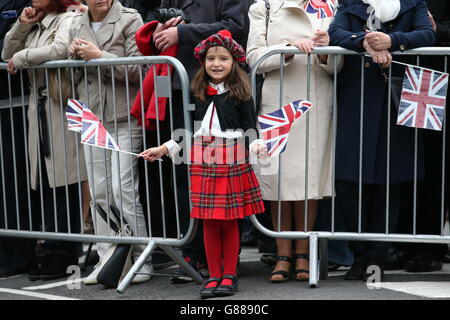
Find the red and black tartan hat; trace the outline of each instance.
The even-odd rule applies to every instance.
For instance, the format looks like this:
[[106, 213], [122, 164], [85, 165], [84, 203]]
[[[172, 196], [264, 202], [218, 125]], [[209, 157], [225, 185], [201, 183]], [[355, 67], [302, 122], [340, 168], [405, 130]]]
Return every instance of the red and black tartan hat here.
[[235, 60], [235, 61], [239, 63], [241, 67], [245, 67], [246, 60], [245, 53], [244, 49], [233, 39], [231, 33], [227, 30], [221, 30], [202, 41], [195, 47], [194, 52], [194, 57], [202, 61], [207, 51], [212, 47], [218, 46], [222, 46], [229, 50]]

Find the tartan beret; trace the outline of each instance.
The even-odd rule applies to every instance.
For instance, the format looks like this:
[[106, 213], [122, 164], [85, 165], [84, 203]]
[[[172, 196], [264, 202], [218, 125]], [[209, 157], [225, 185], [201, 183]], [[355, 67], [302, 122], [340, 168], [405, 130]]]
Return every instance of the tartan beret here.
[[222, 46], [229, 50], [235, 61], [239, 63], [241, 67], [245, 67], [246, 60], [245, 56], [245, 52], [241, 45], [238, 44], [232, 37], [231, 33], [227, 30], [222, 30], [212, 35], [207, 38], [199, 43], [194, 49], [194, 57], [201, 61], [204, 57], [207, 51], [212, 47], [218, 46]]

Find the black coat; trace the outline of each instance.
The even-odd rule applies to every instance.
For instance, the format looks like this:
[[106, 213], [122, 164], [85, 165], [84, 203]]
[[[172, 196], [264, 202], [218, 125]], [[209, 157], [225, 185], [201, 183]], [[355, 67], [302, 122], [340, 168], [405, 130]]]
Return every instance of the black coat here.
[[[363, 183], [376, 184], [386, 183], [387, 159], [387, 129], [390, 128], [390, 183], [397, 183], [414, 180], [414, 129], [396, 125], [397, 113], [393, 106], [388, 110], [388, 84], [385, 80], [378, 65], [373, 63], [371, 57], [365, 57], [362, 64], [361, 56], [345, 56], [344, 66], [338, 77], [338, 98], [336, 156], [336, 179], [353, 182], [359, 181], [360, 124], [361, 106], [360, 100], [361, 84], [361, 69], [364, 70], [363, 136], [362, 179]], [[401, 0], [401, 9], [396, 19], [382, 24], [382, 32], [392, 35], [392, 50], [398, 50], [402, 45], [407, 49], [433, 45], [435, 39], [427, 13], [426, 3], [421, 0]], [[368, 17], [367, 10], [368, 5], [359, 0], [342, 1], [334, 21], [329, 29], [331, 44], [361, 52], [360, 43], [365, 36], [364, 26]], [[404, 68], [393, 64], [393, 75], [403, 76]], [[388, 127], [387, 119], [388, 111], [391, 115], [391, 119]], [[394, 56], [395, 60], [399, 61], [404, 60], [399, 56]], [[419, 164], [419, 178], [421, 175], [421, 169]]]
[[160, 6], [161, 2], [161, 0], [120, 0], [121, 4], [125, 7], [136, 9], [140, 14], [145, 24], [146, 23], [156, 20], [157, 15], [156, 14], [156, 9]]
[[[176, 8], [184, 10], [190, 17], [191, 22], [187, 24], [182, 24], [178, 25], [179, 49], [177, 57], [185, 67], [191, 81], [200, 66], [199, 62], [194, 57], [193, 50], [198, 43], [209, 36], [223, 29], [229, 30], [235, 40], [245, 48], [248, 36], [249, 26], [248, 10], [253, 1], [249, 0], [162, 0], [161, 8]], [[180, 89], [179, 78], [175, 74], [174, 81], [174, 89]]]
[[[31, 0], [0, 0], [0, 12], [11, 10], [17, 10], [17, 17], [19, 17], [23, 9], [31, 4]], [[0, 53], [3, 49], [3, 44], [4, 38], [6, 34], [9, 30], [11, 26], [18, 18], [6, 19], [0, 16]], [[2, 88], [0, 91], [0, 99], [9, 99], [8, 81], [8, 77], [6, 71], [1, 70], [0, 73], [0, 88]], [[11, 77], [12, 93], [13, 97], [20, 96], [21, 92], [20, 79], [18, 74], [17, 76]], [[29, 87], [24, 81], [24, 88]]]

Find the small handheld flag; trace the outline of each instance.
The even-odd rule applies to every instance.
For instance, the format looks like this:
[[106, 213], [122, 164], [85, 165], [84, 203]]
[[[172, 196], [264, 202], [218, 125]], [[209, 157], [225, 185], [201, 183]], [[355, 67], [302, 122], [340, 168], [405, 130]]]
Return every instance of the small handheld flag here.
[[334, 12], [337, 6], [336, 0], [308, 0], [308, 1], [305, 6], [304, 10], [309, 13], [317, 13], [317, 18], [322, 19], [328, 18], [332, 18], [334, 16]]
[[412, 66], [408, 66], [405, 70], [402, 92], [399, 105], [397, 124], [410, 127], [421, 128], [441, 131], [445, 111], [446, 97], [448, 85], [448, 74], [428, 69]]
[[120, 151], [121, 149], [100, 121], [91, 110], [84, 106], [83, 112], [83, 116], [81, 132], [81, 143], [108, 149]]
[[68, 128], [68, 130], [81, 133], [82, 124], [83, 116], [83, 111], [86, 106], [83, 102], [80, 102], [74, 99], [69, 99], [68, 102], [66, 112], [66, 116], [68, 124], [67, 130]]
[[267, 147], [268, 155], [269, 157], [277, 155], [285, 151], [289, 132], [293, 123], [309, 110], [313, 105], [307, 100], [297, 100], [271, 113], [258, 116], [259, 122], [263, 136], [263, 139]]

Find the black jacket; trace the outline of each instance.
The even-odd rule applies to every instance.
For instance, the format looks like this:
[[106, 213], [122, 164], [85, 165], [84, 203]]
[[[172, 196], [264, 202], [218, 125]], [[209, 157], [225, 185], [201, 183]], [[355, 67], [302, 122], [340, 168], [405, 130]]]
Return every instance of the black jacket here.
[[161, 1], [162, 0], [120, 0], [121, 4], [125, 7], [136, 9], [140, 14], [144, 22], [145, 23], [156, 20], [156, 8], [160, 7]]
[[[187, 24], [182, 24], [178, 25], [179, 45], [179, 49], [177, 57], [185, 67], [191, 81], [200, 66], [199, 62], [194, 58], [193, 51], [195, 46], [201, 41], [211, 35], [223, 29], [229, 30], [235, 40], [245, 48], [248, 36], [249, 26], [248, 10], [253, 1], [251, 0], [162, 0], [161, 5], [162, 8], [176, 8], [184, 10], [190, 17], [191, 22]], [[174, 77], [174, 89], [181, 89], [179, 77], [176, 74]]]
[[[213, 96], [207, 96], [204, 102], [196, 101], [195, 105], [193, 133], [197, 131], [203, 120], [210, 104], [214, 101], [220, 125], [222, 131], [231, 130], [235, 131], [242, 130], [247, 147], [254, 140], [258, 137], [258, 132], [256, 128], [256, 116], [253, 98], [251, 98], [244, 102], [237, 102], [233, 99], [229, 97], [227, 92]], [[181, 141], [174, 140], [178, 143]]]
[[[12, 10], [16, 10], [17, 14], [17, 17], [19, 17], [23, 9], [27, 6], [31, 5], [31, 0], [0, 0], [0, 12]], [[0, 53], [3, 49], [3, 44], [4, 38], [6, 34], [17, 19], [17, 18], [10, 19], [6, 19], [0, 16]], [[0, 99], [9, 99], [8, 80], [8, 76], [5, 70], [0, 70]], [[11, 77], [12, 95], [13, 97], [20, 96], [21, 94], [20, 75], [15, 76]], [[28, 88], [25, 79], [24, 84], [24, 88]], [[24, 74], [26, 77], [26, 72]]]

